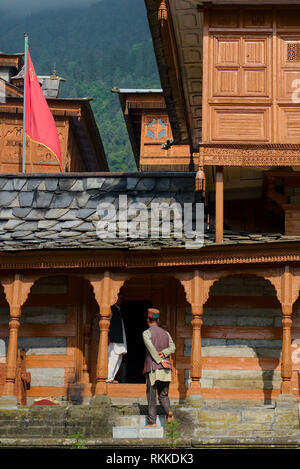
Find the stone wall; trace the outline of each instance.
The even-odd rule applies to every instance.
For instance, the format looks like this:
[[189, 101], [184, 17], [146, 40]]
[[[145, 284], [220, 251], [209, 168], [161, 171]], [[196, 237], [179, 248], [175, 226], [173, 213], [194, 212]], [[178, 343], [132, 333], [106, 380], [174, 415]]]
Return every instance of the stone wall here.
[[[113, 426], [130, 425], [131, 421], [136, 421], [136, 416], [146, 414], [147, 407], [136, 404], [118, 405], [113, 405], [108, 398], [99, 396], [90, 401], [89, 405], [45, 406], [21, 407], [17, 409], [6, 410], [0, 408], [0, 448], [37, 447], [72, 447], [79, 432], [83, 438], [82, 443], [88, 447], [122, 448], [128, 446], [132, 447], [169, 448], [174, 443], [171, 439], [166, 428], [163, 437], [154, 439], [146, 438], [135, 439], [128, 437], [117, 439], [113, 439]], [[298, 406], [295, 399], [288, 396], [281, 396], [276, 402], [274, 406], [248, 406], [241, 402], [239, 406], [225, 405], [219, 402], [218, 407], [209, 406], [204, 400], [188, 398], [184, 405], [172, 405], [177, 425], [176, 448], [261, 447], [259, 448], [290, 447], [299, 448], [300, 439]], [[163, 415], [162, 409], [158, 406], [158, 414]]]
[[[209, 300], [204, 307], [202, 335], [202, 345], [203, 367], [201, 385], [206, 396], [209, 392], [212, 397], [220, 396], [224, 389], [226, 397], [256, 397], [270, 401], [275, 398], [280, 389], [281, 383], [280, 361], [282, 345], [281, 338], [281, 310], [274, 287], [267, 281], [262, 278], [227, 277], [217, 282], [211, 287]], [[191, 339], [185, 339], [185, 356], [191, 356]], [[190, 324], [191, 314], [187, 309], [186, 316], [186, 322]], [[189, 370], [186, 370], [186, 384], [189, 385]]]

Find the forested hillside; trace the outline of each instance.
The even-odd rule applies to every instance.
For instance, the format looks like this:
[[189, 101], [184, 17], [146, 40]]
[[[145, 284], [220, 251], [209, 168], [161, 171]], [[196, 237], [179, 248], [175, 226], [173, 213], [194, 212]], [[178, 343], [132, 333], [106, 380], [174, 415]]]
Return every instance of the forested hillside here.
[[61, 85], [61, 97], [93, 97], [92, 105], [112, 171], [132, 170], [136, 169], [117, 95], [110, 92], [114, 86], [121, 88], [160, 88], [160, 84], [143, 0], [103, 0], [92, 6], [79, 9], [61, 9], [54, 11], [42, 12], [25, 17], [6, 17], [4, 22], [5, 11], [2, 17], [0, 33], [0, 50], [4, 52], [22, 52], [24, 48], [24, 32], [29, 33], [29, 48], [37, 74], [50, 74], [55, 63], [58, 76], [64, 77], [67, 81]]

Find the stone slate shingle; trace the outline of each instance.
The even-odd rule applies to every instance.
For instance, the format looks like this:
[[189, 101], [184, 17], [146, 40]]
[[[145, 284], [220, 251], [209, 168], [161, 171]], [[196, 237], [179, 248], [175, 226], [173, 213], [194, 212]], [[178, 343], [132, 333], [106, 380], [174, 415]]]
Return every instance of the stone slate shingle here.
[[[201, 194], [195, 192], [195, 173], [128, 173], [87, 175], [86, 173], [74, 175], [70, 173], [62, 175], [0, 175], [0, 251], [14, 251], [52, 249], [153, 249], [185, 247], [185, 239], [169, 238], [117, 238], [113, 239], [100, 238], [97, 232], [98, 223], [100, 219], [97, 209], [99, 202], [111, 203], [117, 208], [120, 195], [127, 195], [128, 207], [137, 202], [144, 202], [149, 208], [152, 203], [192, 203], [201, 200]], [[287, 237], [280, 234], [262, 234], [236, 233], [225, 231], [223, 245], [230, 244], [260, 243], [295, 240], [300, 240], [300, 237]], [[205, 244], [214, 244], [214, 233], [207, 232], [205, 236]]]

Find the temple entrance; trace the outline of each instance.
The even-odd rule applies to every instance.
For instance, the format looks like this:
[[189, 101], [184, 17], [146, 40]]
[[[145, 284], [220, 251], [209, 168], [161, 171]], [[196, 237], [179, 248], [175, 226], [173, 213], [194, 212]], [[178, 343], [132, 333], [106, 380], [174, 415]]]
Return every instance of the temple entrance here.
[[146, 319], [147, 315], [147, 310], [152, 304], [148, 301], [124, 301], [121, 310], [126, 333], [127, 347], [128, 352], [124, 357], [119, 371], [116, 378], [120, 383], [144, 383], [145, 379], [142, 373], [145, 357], [145, 348], [142, 336], [143, 331], [148, 328]]
[[173, 364], [172, 381], [170, 388], [170, 397], [185, 397], [187, 389], [186, 382], [187, 375], [190, 365], [190, 357], [185, 355], [185, 338], [191, 341], [191, 326], [184, 323], [186, 311], [188, 305], [183, 287], [178, 280], [170, 275], [151, 273], [135, 274], [124, 283], [120, 291], [122, 298], [121, 311], [125, 328], [128, 353], [125, 355], [119, 371], [115, 377], [119, 385], [109, 384], [107, 391], [110, 397], [138, 397], [144, 398], [146, 391], [145, 378], [142, 373], [145, 357], [145, 348], [142, 336], [143, 331], [147, 329], [147, 310], [150, 306], [160, 310], [160, 326], [170, 333], [176, 345], [176, 352], [172, 357]]

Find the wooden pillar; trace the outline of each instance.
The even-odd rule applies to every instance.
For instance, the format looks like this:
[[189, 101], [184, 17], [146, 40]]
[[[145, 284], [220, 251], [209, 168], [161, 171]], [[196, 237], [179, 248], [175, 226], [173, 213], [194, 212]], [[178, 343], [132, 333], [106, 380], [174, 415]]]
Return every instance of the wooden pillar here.
[[107, 385], [106, 380], [108, 376], [108, 332], [110, 324], [111, 305], [100, 305], [100, 318], [99, 322], [100, 332], [98, 352], [97, 363], [96, 381], [96, 385], [95, 394], [107, 394]]
[[15, 386], [16, 374], [17, 358], [18, 330], [20, 326], [21, 306], [15, 307], [10, 307], [9, 336], [8, 349], [7, 354], [6, 375], [6, 379], [4, 388], [3, 395], [8, 396], [13, 396], [15, 393]]
[[292, 303], [287, 305], [282, 305], [282, 325], [283, 329], [282, 338], [282, 351], [281, 374], [282, 379], [281, 390], [281, 394], [292, 394], [292, 387], [291, 383], [292, 375], [292, 367], [291, 344], [291, 338], [292, 316], [292, 311], [293, 307]]
[[9, 338], [6, 365], [6, 378], [3, 393], [4, 396], [11, 396], [15, 395], [15, 387], [17, 359], [18, 335], [18, 331], [20, 324], [21, 309], [27, 298], [31, 287], [36, 279], [30, 279], [26, 278], [16, 273], [14, 276], [1, 280], [10, 310], [9, 333]]
[[204, 275], [202, 271], [196, 270], [188, 273], [175, 274], [175, 277], [179, 279], [185, 290], [187, 301], [191, 304], [192, 320], [192, 345], [190, 367], [190, 374], [191, 382], [188, 390], [187, 391], [187, 395], [194, 395], [201, 396], [201, 386], [200, 381], [202, 374], [201, 340], [201, 330], [202, 322], [203, 306], [207, 298], [204, 292], [205, 288]]
[[127, 275], [121, 274], [114, 274], [108, 271], [107, 271], [100, 275], [90, 274], [85, 275], [92, 285], [97, 303], [98, 303], [100, 315], [99, 326], [100, 330], [96, 372], [96, 380], [95, 395], [103, 395], [107, 394], [107, 385], [106, 381], [108, 376], [108, 333], [110, 322], [111, 306], [117, 302], [119, 290], [128, 277]]
[[282, 384], [281, 385], [281, 394], [292, 394], [292, 387], [291, 383], [292, 377], [292, 365], [291, 342], [291, 334], [292, 320], [293, 304], [298, 295], [298, 289], [295, 288], [294, 281], [293, 270], [290, 265], [285, 265], [281, 277], [281, 292], [280, 299], [282, 310], [282, 346], [281, 369]]
[[190, 375], [191, 381], [190, 386], [188, 390], [188, 395], [194, 394], [199, 395], [201, 391], [201, 386], [200, 381], [202, 374], [201, 344], [201, 329], [202, 323], [203, 305], [199, 305], [191, 304], [192, 320], [191, 322], [192, 326], [192, 341], [191, 360]]
[[224, 216], [223, 212], [224, 200], [224, 193], [223, 170], [223, 166], [216, 166], [216, 178], [215, 201], [215, 234], [216, 242], [223, 242], [223, 234]]

